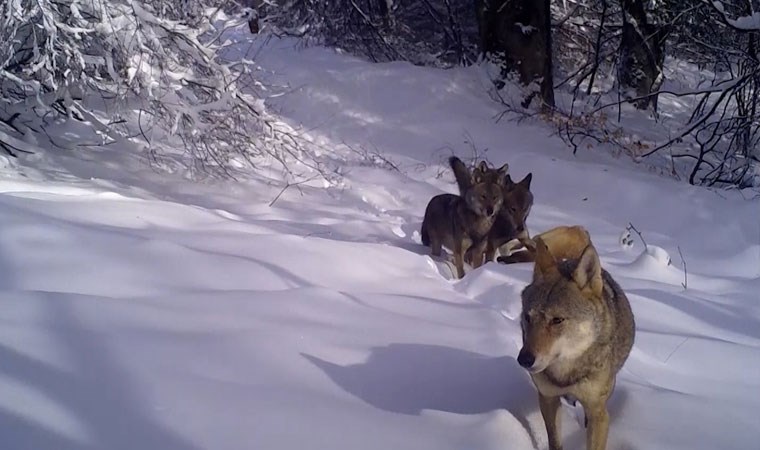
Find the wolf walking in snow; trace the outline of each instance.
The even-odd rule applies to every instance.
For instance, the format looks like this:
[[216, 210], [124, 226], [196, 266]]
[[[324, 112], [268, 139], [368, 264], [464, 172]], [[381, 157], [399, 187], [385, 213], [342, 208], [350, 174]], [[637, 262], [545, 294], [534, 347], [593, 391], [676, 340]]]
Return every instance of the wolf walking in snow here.
[[459, 158], [452, 156], [449, 160], [462, 195], [442, 194], [433, 197], [427, 205], [421, 229], [421, 236], [423, 244], [431, 247], [432, 256], [441, 256], [442, 246], [452, 251], [458, 279], [464, 277], [464, 262], [466, 258], [475, 267], [480, 267], [488, 242], [487, 238], [503, 202], [503, 183], [508, 168], [508, 164], [496, 171], [500, 175], [494, 179], [485, 179], [472, 173]]
[[[507, 172], [508, 164], [499, 169], [489, 167], [485, 161], [481, 161], [474, 169], [471, 176], [472, 182], [482, 181], [497, 182], [502, 186], [503, 204], [489, 233], [485, 256], [485, 261], [492, 261], [498, 249], [505, 255], [510, 249], [506, 244], [516, 239], [521, 241], [529, 237], [526, 221], [533, 204], [534, 198], [530, 188], [533, 173], [529, 173], [520, 181], [515, 183]], [[454, 171], [461, 196], [467, 187], [470, 180], [463, 171]]]
[[635, 338], [635, 325], [632, 310], [625, 294], [609, 273], [602, 268], [598, 255], [583, 227], [561, 227], [535, 238], [535, 264], [532, 282], [522, 291], [522, 310], [521, 321], [523, 344], [517, 359], [519, 364], [528, 370], [538, 393], [540, 410], [546, 425], [550, 450], [561, 450], [559, 413], [561, 396], [569, 395], [578, 399], [583, 406], [587, 422], [587, 450], [605, 450], [609, 426], [607, 402], [613, 391], [617, 374], [629, 355]]

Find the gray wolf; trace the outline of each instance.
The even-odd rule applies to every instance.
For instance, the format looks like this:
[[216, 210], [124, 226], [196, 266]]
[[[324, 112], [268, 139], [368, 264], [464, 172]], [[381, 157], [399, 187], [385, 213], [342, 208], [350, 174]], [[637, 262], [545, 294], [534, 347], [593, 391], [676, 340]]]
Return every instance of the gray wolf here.
[[[433, 197], [427, 205], [421, 229], [421, 236], [423, 244], [431, 247], [432, 256], [441, 256], [442, 246], [446, 247], [452, 252], [457, 275], [461, 279], [464, 275], [464, 260], [472, 261], [473, 267], [479, 267], [482, 263], [487, 244], [487, 236], [501, 207], [503, 199], [502, 186], [497, 180], [484, 179], [479, 176], [475, 177], [459, 158], [452, 156], [449, 161], [463, 195], [441, 194]], [[505, 172], [498, 179], [504, 179]]]
[[533, 205], [534, 199], [530, 186], [532, 179], [532, 173], [528, 173], [522, 180], [516, 183], [512, 181], [510, 175], [506, 176], [503, 192], [504, 199], [500, 213], [490, 233], [486, 256], [487, 261], [493, 261], [497, 249], [502, 249], [502, 254], [507, 252], [506, 244], [516, 239], [520, 241], [530, 238], [526, 223], [528, 216]]
[[509, 248], [504, 245], [516, 239], [521, 241], [529, 237], [526, 222], [534, 201], [533, 195], [530, 189], [532, 178], [532, 173], [528, 173], [521, 181], [515, 183], [508, 173], [509, 165], [505, 164], [499, 169], [489, 167], [485, 161], [481, 161], [473, 170], [470, 178], [464, 171], [454, 171], [461, 196], [469, 183], [483, 181], [498, 183], [502, 186], [503, 204], [489, 233], [485, 256], [485, 261], [493, 261], [497, 249], [502, 249], [502, 253], [507, 253]]
[[628, 357], [635, 339], [635, 323], [630, 305], [622, 289], [602, 267], [597, 253], [586, 232], [582, 227], [564, 227], [548, 233], [547, 242], [540, 236], [535, 238], [535, 264], [532, 282], [522, 291], [522, 308], [521, 321], [523, 344], [517, 359], [519, 364], [528, 371], [538, 392], [540, 410], [546, 426], [550, 450], [561, 450], [559, 412], [561, 396], [573, 396], [583, 405], [587, 423], [587, 450], [605, 450], [609, 426], [607, 403], [614, 389], [616, 376]]

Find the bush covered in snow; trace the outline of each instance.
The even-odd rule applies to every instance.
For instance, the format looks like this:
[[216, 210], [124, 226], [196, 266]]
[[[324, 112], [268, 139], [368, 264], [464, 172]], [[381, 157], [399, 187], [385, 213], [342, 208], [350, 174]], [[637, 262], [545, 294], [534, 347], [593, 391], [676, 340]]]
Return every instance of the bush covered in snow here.
[[0, 145], [9, 153], [33, 150], [21, 144], [26, 133], [44, 133], [51, 119], [64, 115], [87, 124], [103, 137], [105, 143], [127, 138], [139, 143], [154, 157], [160, 158], [182, 148], [194, 168], [206, 173], [227, 174], [231, 162], [255, 164], [256, 158], [264, 156], [279, 162], [287, 172], [292, 159], [308, 162], [297, 139], [289, 129], [266, 112], [253, 61], [240, 57], [223, 58], [225, 51], [233, 44], [225, 33], [230, 28], [241, 24], [242, 20], [226, 14], [240, 8], [233, 2], [218, 0], [72, 0], [64, 2], [49, 0], [11, 0], [0, 4]]

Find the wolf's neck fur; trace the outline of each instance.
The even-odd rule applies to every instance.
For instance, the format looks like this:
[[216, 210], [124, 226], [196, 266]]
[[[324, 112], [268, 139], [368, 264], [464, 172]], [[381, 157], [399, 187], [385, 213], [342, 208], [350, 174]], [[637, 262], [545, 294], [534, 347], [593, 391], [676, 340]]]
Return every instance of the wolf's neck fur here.
[[557, 387], [562, 388], [566, 388], [577, 384], [587, 378], [601, 367], [600, 365], [592, 362], [599, 357], [593, 358], [589, 357], [595, 352], [599, 352], [602, 346], [598, 344], [594, 344], [585, 352], [575, 360], [555, 362], [544, 370], [543, 373], [550, 382]]

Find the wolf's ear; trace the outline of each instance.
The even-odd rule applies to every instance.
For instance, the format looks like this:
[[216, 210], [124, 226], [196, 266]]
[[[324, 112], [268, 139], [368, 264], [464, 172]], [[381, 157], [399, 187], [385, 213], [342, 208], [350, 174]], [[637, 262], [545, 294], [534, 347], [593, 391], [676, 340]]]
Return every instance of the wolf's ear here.
[[601, 264], [597, 253], [593, 245], [589, 244], [584, 250], [572, 275], [573, 280], [582, 291], [588, 291], [596, 295], [602, 295], [603, 283], [601, 272]]
[[515, 183], [514, 182], [509, 174], [506, 174], [504, 178], [504, 186], [510, 190], [512, 189]]
[[530, 185], [532, 180], [532, 172], [526, 175], [523, 180], [521, 180], [518, 184], [522, 185], [526, 187], [526, 189], [530, 189]]
[[505, 187], [507, 186], [506, 177], [509, 171], [509, 165], [510, 164], [506, 163], [504, 165], [497, 170], [497, 181], [501, 186]]
[[536, 237], [533, 241], [535, 245], [535, 263], [534, 268], [533, 281], [543, 281], [555, 277], [559, 275], [559, 271], [556, 260], [545, 243], [540, 237]]
[[477, 167], [477, 169], [484, 173], [488, 171], [488, 165], [486, 161], [484, 160], [483, 159]]

